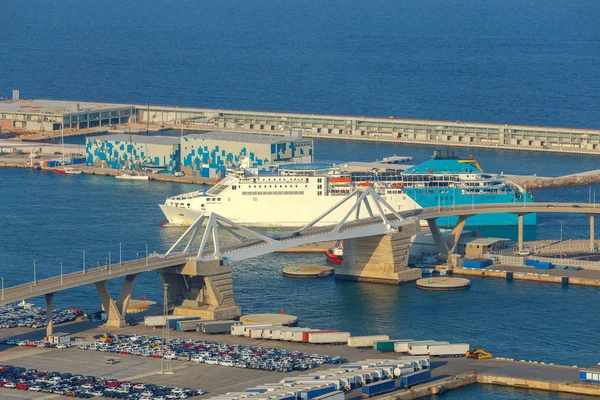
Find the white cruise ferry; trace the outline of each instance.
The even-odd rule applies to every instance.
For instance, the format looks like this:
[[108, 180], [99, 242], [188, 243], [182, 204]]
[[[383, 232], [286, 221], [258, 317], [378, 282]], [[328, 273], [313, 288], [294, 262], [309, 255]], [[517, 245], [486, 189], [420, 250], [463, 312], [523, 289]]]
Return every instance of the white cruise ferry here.
[[[190, 225], [203, 213], [214, 212], [241, 225], [265, 227], [301, 227], [315, 219], [339, 202], [359, 186], [371, 185], [396, 211], [402, 211], [422, 208], [397, 185], [381, 182], [363, 183], [352, 182], [351, 176], [340, 171], [339, 167], [333, 164], [312, 163], [280, 165], [267, 172], [247, 169], [232, 171], [222, 180], [208, 190], [191, 192], [168, 198], [160, 207], [170, 224], [177, 225]], [[354, 202], [349, 200], [321, 221], [321, 225], [335, 224], [348, 213]], [[358, 218], [368, 217], [368, 211], [362, 206]], [[373, 211], [377, 209], [368, 196]]]

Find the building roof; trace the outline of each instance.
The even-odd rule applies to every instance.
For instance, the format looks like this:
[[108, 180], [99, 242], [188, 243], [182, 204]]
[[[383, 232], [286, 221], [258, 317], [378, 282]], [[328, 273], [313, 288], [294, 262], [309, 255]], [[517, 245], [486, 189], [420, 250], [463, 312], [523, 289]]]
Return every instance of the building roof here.
[[104, 135], [87, 137], [86, 140], [107, 141], [113, 141], [138, 143], [149, 144], [176, 145], [180, 144], [180, 137], [164, 136], [152, 136], [128, 134], [110, 134], [108, 135]]
[[459, 243], [467, 245], [473, 245], [490, 246], [500, 242], [503, 242], [510, 241], [510, 239], [502, 238], [464, 238], [467, 240], [461, 241], [463, 240], [459, 241]]
[[16, 101], [10, 100], [0, 101], [0, 113], [20, 113], [35, 114], [58, 115], [92, 112], [119, 109], [128, 109], [133, 107], [132, 105], [120, 104], [99, 103], [53, 100], [20, 100]]
[[184, 138], [204, 139], [249, 143], [265, 144], [288, 143], [303, 139], [300, 137], [290, 137], [274, 136], [259, 134], [252, 134], [229, 132], [206, 132], [206, 133], [186, 135]]

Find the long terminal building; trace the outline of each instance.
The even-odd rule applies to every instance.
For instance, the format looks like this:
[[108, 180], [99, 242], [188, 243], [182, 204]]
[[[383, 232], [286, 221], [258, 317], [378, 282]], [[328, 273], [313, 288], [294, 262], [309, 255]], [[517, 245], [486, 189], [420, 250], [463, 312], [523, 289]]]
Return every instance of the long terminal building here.
[[526, 126], [518, 125], [403, 119], [388, 117], [347, 116], [255, 111], [247, 111], [148, 105], [115, 104], [46, 100], [0, 100], [0, 127], [5, 130], [22, 129], [37, 131], [55, 131], [64, 128], [74, 130], [138, 122], [162, 126], [183, 125], [185, 129], [207, 131], [229, 131], [269, 135], [281, 135], [288, 129], [301, 131], [304, 137], [337, 139], [376, 140], [391, 142], [442, 146], [473, 147], [596, 154], [600, 154], [600, 130], [592, 129]]

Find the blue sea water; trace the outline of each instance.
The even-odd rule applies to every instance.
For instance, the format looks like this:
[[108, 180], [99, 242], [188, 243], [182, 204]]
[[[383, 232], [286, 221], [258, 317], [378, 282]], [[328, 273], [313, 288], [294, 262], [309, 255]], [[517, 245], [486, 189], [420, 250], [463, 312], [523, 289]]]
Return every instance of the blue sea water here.
[[[3, 49], [0, 61], [0, 96], [9, 96], [12, 89], [20, 89], [22, 97], [144, 103], [150, 90], [152, 104], [345, 114], [600, 128], [600, 31], [597, 26], [600, 4], [596, 0], [546, 1], [421, 0], [333, 1], [224, 0], [219, 2], [118, 0], [49, 2], [40, 0], [0, 1], [0, 34]], [[412, 285], [394, 287], [332, 280], [298, 281], [282, 278], [281, 267], [303, 263], [323, 263], [322, 255], [273, 255], [234, 264], [236, 300], [248, 312], [285, 310], [300, 316], [303, 324], [348, 329], [357, 334], [381, 332], [470, 342], [487, 348], [498, 355], [567, 364], [591, 364], [600, 360], [596, 333], [600, 327], [596, 313], [588, 313], [600, 300], [598, 289], [474, 279], [470, 291], [443, 294], [418, 292]], [[30, 281], [36, 259], [38, 278], [58, 274], [61, 261], [66, 272], [81, 268], [84, 248], [88, 267], [118, 258], [120, 242], [126, 260], [144, 254], [147, 243], [150, 250], [164, 251], [183, 231], [158, 227], [162, 216], [156, 204], [168, 196], [198, 188], [179, 184], [148, 182], [120, 182], [106, 177], [86, 176], [70, 177], [37, 171], [1, 169], [0, 272], [7, 286]], [[471, 150], [487, 171], [552, 176], [598, 168], [595, 157]], [[423, 162], [435, 148], [431, 147], [317, 141], [318, 160], [371, 160], [395, 154], [410, 155]], [[588, 229], [586, 217], [551, 214], [539, 216], [539, 226], [526, 230], [526, 238], [556, 238], [563, 220], [564, 237], [585, 238]], [[545, 393], [477, 386], [446, 395], [455, 399], [560, 398]], [[93, 286], [57, 294], [56, 304], [96, 310], [99, 302]], [[588, 201], [589, 187], [536, 191], [536, 201]], [[139, 276], [134, 295], [157, 299], [159, 288], [155, 273]], [[485, 232], [495, 236], [516, 237], [516, 229], [508, 227]], [[118, 281], [109, 285], [115, 292]]]

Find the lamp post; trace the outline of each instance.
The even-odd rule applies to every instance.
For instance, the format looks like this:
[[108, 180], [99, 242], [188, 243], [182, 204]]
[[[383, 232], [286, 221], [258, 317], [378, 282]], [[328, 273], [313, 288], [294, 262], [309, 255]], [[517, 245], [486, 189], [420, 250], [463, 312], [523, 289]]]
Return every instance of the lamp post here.
[[85, 273], [86, 272], [85, 251], [84, 249], [83, 251], [83, 273]]
[[148, 246], [147, 244], [145, 245], [146, 249], [146, 266], [148, 266]]
[[61, 287], [63, 284], [63, 265], [61, 261], [60, 266], [60, 277]]
[[122, 242], [120, 242], [119, 245], [119, 264], [122, 265]]
[[34, 286], [36, 283], [36, 262], [34, 259], [33, 268], [33, 273], [34, 277], [33, 282]]
[[111, 252], [108, 252], [108, 265], [109, 273], [111, 273]]
[[563, 240], [563, 220], [560, 220], [560, 242], [564, 241]]
[[4, 278], [2, 277], [0, 277], [1, 281], [1, 299], [4, 300]]

